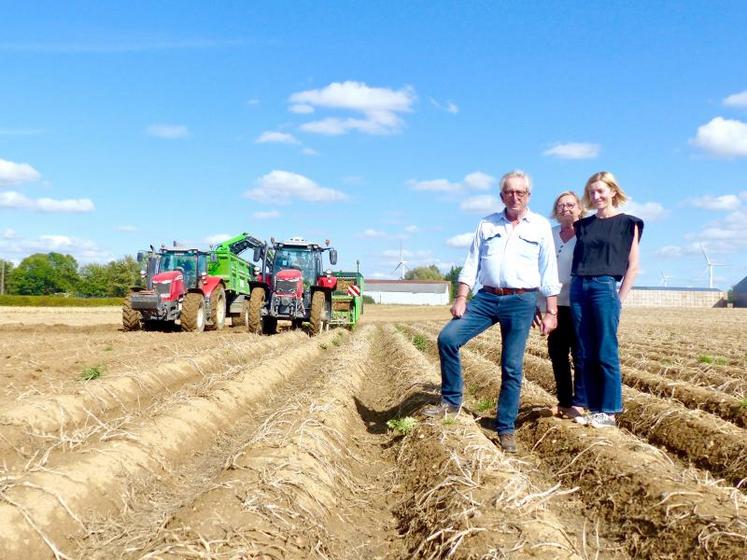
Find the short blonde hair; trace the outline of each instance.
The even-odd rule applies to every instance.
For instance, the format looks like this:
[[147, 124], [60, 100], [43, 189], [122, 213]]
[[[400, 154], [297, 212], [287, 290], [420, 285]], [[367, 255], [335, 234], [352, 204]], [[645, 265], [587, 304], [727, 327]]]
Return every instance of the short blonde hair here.
[[580, 209], [582, 214], [584, 213], [584, 209], [582, 206], [582, 202], [578, 195], [572, 190], [568, 190], [561, 193], [557, 196], [554, 202], [550, 217], [556, 219], [554, 220], [560, 221], [560, 217], [557, 211], [557, 205], [560, 200], [561, 199], [566, 196], [572, 196], [575, 200]]
[[615, 195], [612, 200], [613, 207], [617, 207], [629, 200], [620, 186], [612, 173], [607, 171], [600, 171], [591, 176], [586, 183], [584, 190], [583, 200], [584, 206], [588, 209], [592, 209], [593, 207], [589, 193], [589, 188], [591, 184], [600, 181], [608, 185]]

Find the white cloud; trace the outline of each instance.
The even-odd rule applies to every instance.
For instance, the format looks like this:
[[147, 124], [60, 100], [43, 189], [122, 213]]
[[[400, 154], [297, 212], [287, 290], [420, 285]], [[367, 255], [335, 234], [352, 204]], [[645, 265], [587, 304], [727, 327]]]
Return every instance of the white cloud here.
[[59, 200], [48, 198], [33, 199], [21, 193], [13, 191], [8, 191], [4, 192], [0, 192], [0, 208], [11, 208], [28, 210], [47, 213], [77, 213], [90, 212], [95, 209], [93, 202], [89, 198], [75, 199], [67, 199]]
[[1, 237], [4, 239], [12, 239], [16, 237], [16, 231], [11, 228], [4, 228], [2, 231]]
[[259, 178], [255, 187], [246, 191], [243, 196], [252, 200], [272, 204], [286, 204], [296, 199], [314, 202], [327, 202], [344, 200], [348, 198], [346, 194], [337, 190], [321, 186], [305, 176], [291, 172], [280, 170], [275, 170]]
[[260, 102], [261, 101], [257, 98], [252, 98], [248, 100], [247, 100], [246, 104], [250, 106], [258, 105]]
[[303, 147], [301, 151], [303, 155], [314, 156], [319, 155], [318, 151], [308, 147]]
[[302, 124], [300, 129], [307, 132], [329, 135], [342, 135], [354, 130], [368, 134], [390, 134], [399, 132], [404, 124], [399, 114], [411, 111], [416, 98], [414, 91], [410, 86], [399, 90], [371, 87], [362, 82], [346, 81], [332, 83], [321, 89], [303, 91], [292, 94], [289, 99], [291, 111], [297, 113], [309, 113], [319, 108], [353, 111], [362, 114], [364, 118], [348, 118], [330, 117]]
[[669, 211], [664, 208], [660, 203], [654, 202], [639, 203], [633, 200], [629, 200], [624, 206], [625, 212], [636, 216], [647, 222], [657, 221], [666, 217], [669, 215]]
[[414, 225], [409, 225], [404, 228], [404, 230], [405, 232], [410, 233], [416, 233], [421, 230], [420, 229], [418, 226]]
[[406, 183], [413, 189], [419, 191], [450, 192], [458, 192], [463, 189], [463, 185], [460, 183], [452, 183], [445, 179], [436, 179], [432, 180], [426, 180], [424, 181], [410, 180]]
[[495, 178], [481, 171], [475, 171], [466, 175], [461, 182], [452, 182], [446, 179], [418, 180], [409, 180], [405, 183], [414, 190], [449, 193], [457, 193], [468, 189], [481, 190], [487, 190], [497, 183]]
[[289, 111], [298, 114], [309, 114], [314, 112], [315, 110], [313, 106], [306, 104], [294, 104], [289, 107]]
[[488, 190], [496, 184], [496, 179], [488, 174], [478, 171], [465, 175], [464, 182], [465, 186], [479, 190]]
[[719, 156], [728, 157], [747, 157], [747, 123], [736, 120], [725, 119], [719, 116], [699, 127], [695, 138], [689, 141], [694, 145], [709, 153]]
[[543, 152], [543, 155], [563, 159], [590, 159], [595, 158], [599, 155], [601, 148], [600, 144], [586, 143], [558, 143]]
[[386, 232], [381, 231], [370, 228], [364, 230], [361, 235], [364, 237], [373, 238], [382, 238], [387, 236]]
[[500, 203], [497, 197], [490, 195], [480, 195], [465, 199], [460, 204], [460, 209], [467, 212], [482, 214], [489, 214], [497, 211], [500, 207]]
[[747, 108], [747, 89], [745, 91], [727, 96], [723, 101], [723, 106], [742, 108]]
[[742, 200], [747, 201], [747, 191], [741, 191], [738, 196]]
[[80, 262], [91, 262], [95, 261], [104, 262], [113, 260], [114, 256], [110, 251], [102, 249], [93, 241], [59, 234], [47, 234], [32, 238], [13, 238], [12, 240], [0, 239], [0, 249], [7, 253], [23, 257], [33, 253], [54, 251], [72, 255]]
[[27, 163], [18, 163], [2, 159], [0, 159], [0, 187], [14, 185], [29, 182], [36, 181], [41, 178], [41, 174]]
[[254, 141], [257, 143], [272, 143], [295, 144], [299, 144], [299, 142], [292, 134], [288, 133], [273, 131], [265, 131]]
[[685, 203], [695, 207], [711, 210], [736, 210], [741, 204], [741, 194], [739, 195], [725, 195], [717, 196], [705, 195], [700, 197], [687, 199]]
[[446, 104], [439, 103], [438, 101], [433, 98], [428, 98], [433, 106], [441, 110], [454, 114], [458, 114], [460, 109], [455, 103], [450, 100], [447, 101]]
[[153, 124], [146, 127], [145, 131], [148, 135], [164, 139], [180, 139], [188, 137], [190, 134], [188, 128], [183, 125], [159, 124]]
[[137, 232], [138, 228], [136, 226], [130, 225], [123, 225], [115, 227], [115, 230], [121, 232], [128, 233]]
[[472, 242], [474, 238], [474, 233], [462, 233], [454, 236], [446, 240], [446, 244], [450, 247], [459, 248], [469, 247]]
[[269, 211], [257, 211], [252, 214], [253, 219], [271, 219], [278, 218], [281, 213], [276, 210], [271, 210]]

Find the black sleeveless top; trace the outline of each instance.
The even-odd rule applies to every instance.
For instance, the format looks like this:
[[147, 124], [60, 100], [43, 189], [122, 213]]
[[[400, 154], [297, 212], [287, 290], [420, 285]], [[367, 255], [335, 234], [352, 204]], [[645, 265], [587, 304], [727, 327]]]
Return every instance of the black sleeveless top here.
[[629, 255], [633, 240], [635, 226], [638, 227], [639, 242], [642, 235], [644, 224], [642, 220], [632, 215], [621, 213], [609, 218], [601, 219], [594, 215], [576, 221], [574, 225], [576, 237], [572, 268], [572, 274], [580, 276], [594, 276], [611, 275], [619, 281], [624, 276], [627, 269]]

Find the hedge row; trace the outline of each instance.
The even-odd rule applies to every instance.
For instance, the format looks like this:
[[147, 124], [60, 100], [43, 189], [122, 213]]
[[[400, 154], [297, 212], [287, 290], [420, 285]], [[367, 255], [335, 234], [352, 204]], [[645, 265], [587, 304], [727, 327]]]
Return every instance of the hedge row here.
[[123, 302], [123, 298], [85, 298], [73, 297], [51, 296], [31, 296], [9, 295], [0, 295], [0, 306], [19, 306], [42, 307], [87, 307], [110, 306], [121, 306]]

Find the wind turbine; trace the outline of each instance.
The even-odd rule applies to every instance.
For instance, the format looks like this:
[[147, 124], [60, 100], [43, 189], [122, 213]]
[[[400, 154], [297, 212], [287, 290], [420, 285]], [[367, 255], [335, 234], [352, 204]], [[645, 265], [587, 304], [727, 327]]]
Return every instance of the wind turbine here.
[[661, 280], [660, 285], [664, 287], [668, 287], [668, 283], [671, 278], [671, 275], [667, 274], [665, 274], [662, 270], [661, 275]]
[[713, 281], [713, 268], [717, 266], [729, 266], [723, 263], [715, 263], [710, 260], [706, 252], [704, 245], [701, 242], [700, 247], [706, 261], [707, 268], [709, 281], [709, 288], [714, 288]]
[[407, 261], [404, 260], [403, 255], [402, 243], [400, 241], [400, 259], [398, 265], [393, 269], [392, 273], [393, 273], [400, 269], [400, 279], [404, 280], [406, 275], [407, 269]]

